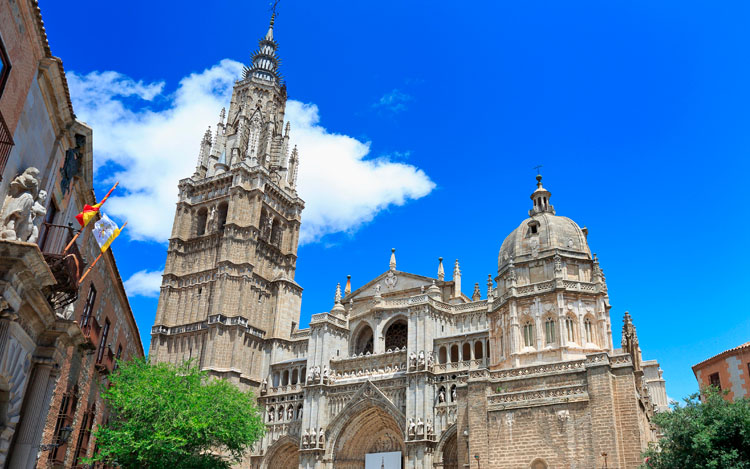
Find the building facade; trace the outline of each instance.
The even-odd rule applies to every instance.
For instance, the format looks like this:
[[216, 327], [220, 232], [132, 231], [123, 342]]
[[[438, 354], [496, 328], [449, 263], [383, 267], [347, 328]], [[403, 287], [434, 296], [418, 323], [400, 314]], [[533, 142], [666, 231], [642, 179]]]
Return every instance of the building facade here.
[[205, 371], [256, 392], [269, 431], [243, 463], [244, 468], [364, 468], [368, 454], [384, 465], [387, 453], [396, 453], [404, 468], [508, 467], [519, 468], [635, 468], [641, 463], [640, 452], [656, 437], [649, 421], [661, 399], [664, 380], [645, 378], [641, 351], [630, 315], [626, 314], [620, 349], [613, 345], [607, 284], [597, 257], [589, 251], [587, 232], [570, 219], [557, 215], [539, 175], [528, 217], [501, 243], [496, 276], [488, 278], [485, 289], [476, 284], [470, 297], [463, 293], [458, 260], [449, 280], [441, 258], [434, 278], [398, 270], [395, 249], [384, 272], [353, 291], [349, 278], [343, 290], [338, 285], [331, 311], [313, 315], [308, 329], [298, 328], [302, 290], [294, 281], [300, 214], [305, 205], [295, 190], [299, 153], [289, 147], [289, 125], [283, 122], [286, 90], [279, 73], [272, 23], [244, 76], [235, 85], [228, 114], [222, 111], [215, 135], [208, 131], [201, 142], [196, 173], [179, 183], [179, 196], [150, 350], [152, 360], [176, 363], [193, 358]]
[[[78, 225], [74, 218], [86, 204], [94, 204], [92, 129], [75, 117], [61, 60], [51, 54], [38, 4], [35, 0], [0, 1], [0, 199], [2, 203], [0, 210], [0, 467], [30, 469], [49, 459], [50, 452], [61, 453], [74, 445], [64, 429], [72, 429], [76, 439], [83, 414], [78, 412], [50, 432], [47, 428], [50, 415], [59, 416], [61, 400], [90, 402], [92, 393], [98, 397], [98, 387], [90, 385], [85, 377], [95, 368], [110, 364], [107, 352], [100, 361], [95, 353], [100, 341], [80, 323], [88, 297], [79, 298], [79, 281], [87, 264], [97, 256], [88, 233], [74, 240]], [[108, 294], [107, 301], [116, 312], [108, 313], [127, 329], [131, 341], [129, 355], [143, 355], [137, 331], [110, 252], [88, 279], [107, 285], [99, 287]], [[56, 467], [73, 467], [71, 460], [64, 460]], [[104, 409], [98, 406], [97, 421], [101, 421]]]
[[732, 400], [750, 397], [750, 341], [710, 358], [692, 367], [697, 381], [701, 389], [708, 386], [715, 386], [726, 392], [725, 399]]

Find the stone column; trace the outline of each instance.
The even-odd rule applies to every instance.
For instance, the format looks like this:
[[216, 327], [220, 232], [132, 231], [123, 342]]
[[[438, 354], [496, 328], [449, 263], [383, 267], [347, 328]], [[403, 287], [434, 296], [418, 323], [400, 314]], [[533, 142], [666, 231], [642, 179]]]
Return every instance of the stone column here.
[[18, 436], [11, 453], [12, 454], [8, 469], [32, 469], [36, 464], [42, 432], [49, 409], [51, 398], [58, 375], [51, 360], [44, 359], [36, 361], [29, 384], [24, 401], [24, 411], [18, 432]]

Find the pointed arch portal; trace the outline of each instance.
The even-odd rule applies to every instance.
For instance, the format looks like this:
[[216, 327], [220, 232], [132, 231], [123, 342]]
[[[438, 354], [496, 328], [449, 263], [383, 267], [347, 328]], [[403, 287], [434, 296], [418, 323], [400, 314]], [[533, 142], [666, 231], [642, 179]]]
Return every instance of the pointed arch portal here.
[[366, 455], [371, 453], [400, 452], [404, 456], [404, 436], [396, 420], [380, 407], [370, 406], [360, 412], [346, 424], [336, 439], [333, 449], [334, 469], [364, 469]]

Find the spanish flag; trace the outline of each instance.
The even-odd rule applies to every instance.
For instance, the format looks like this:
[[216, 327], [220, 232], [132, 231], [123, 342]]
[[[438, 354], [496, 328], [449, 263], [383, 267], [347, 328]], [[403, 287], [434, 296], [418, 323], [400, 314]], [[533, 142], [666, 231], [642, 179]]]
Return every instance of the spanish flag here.
[[94, 224], [93, 234], [102, 252], [106, 251], [114, 240], [121, 232], [127, 222], [120, 229], [117, 224], [102, 213], [101, 218]]
[[87, 204], [84, 205], [82, 212], [75, 216], [76, 220], [77, 220], [83, 229], [95, 216], [99, 212], [100, 208], [106, 201], [109, 196], [119, 183], [118, 181], [109, 191], [100, 202], [92, 206]]

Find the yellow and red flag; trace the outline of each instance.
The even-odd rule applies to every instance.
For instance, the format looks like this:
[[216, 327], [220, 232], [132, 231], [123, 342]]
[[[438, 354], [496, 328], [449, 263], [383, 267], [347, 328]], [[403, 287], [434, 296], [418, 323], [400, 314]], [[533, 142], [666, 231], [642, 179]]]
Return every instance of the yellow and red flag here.
[[100, 202], [92, 206], [87, 204], [84, 205], [82, 212], [75, 216], [76, 219], [83, 228], [93, 219], [112, 192], [117, 186], [120, 182], [116, 182], [115, 184], [104, 197]]

